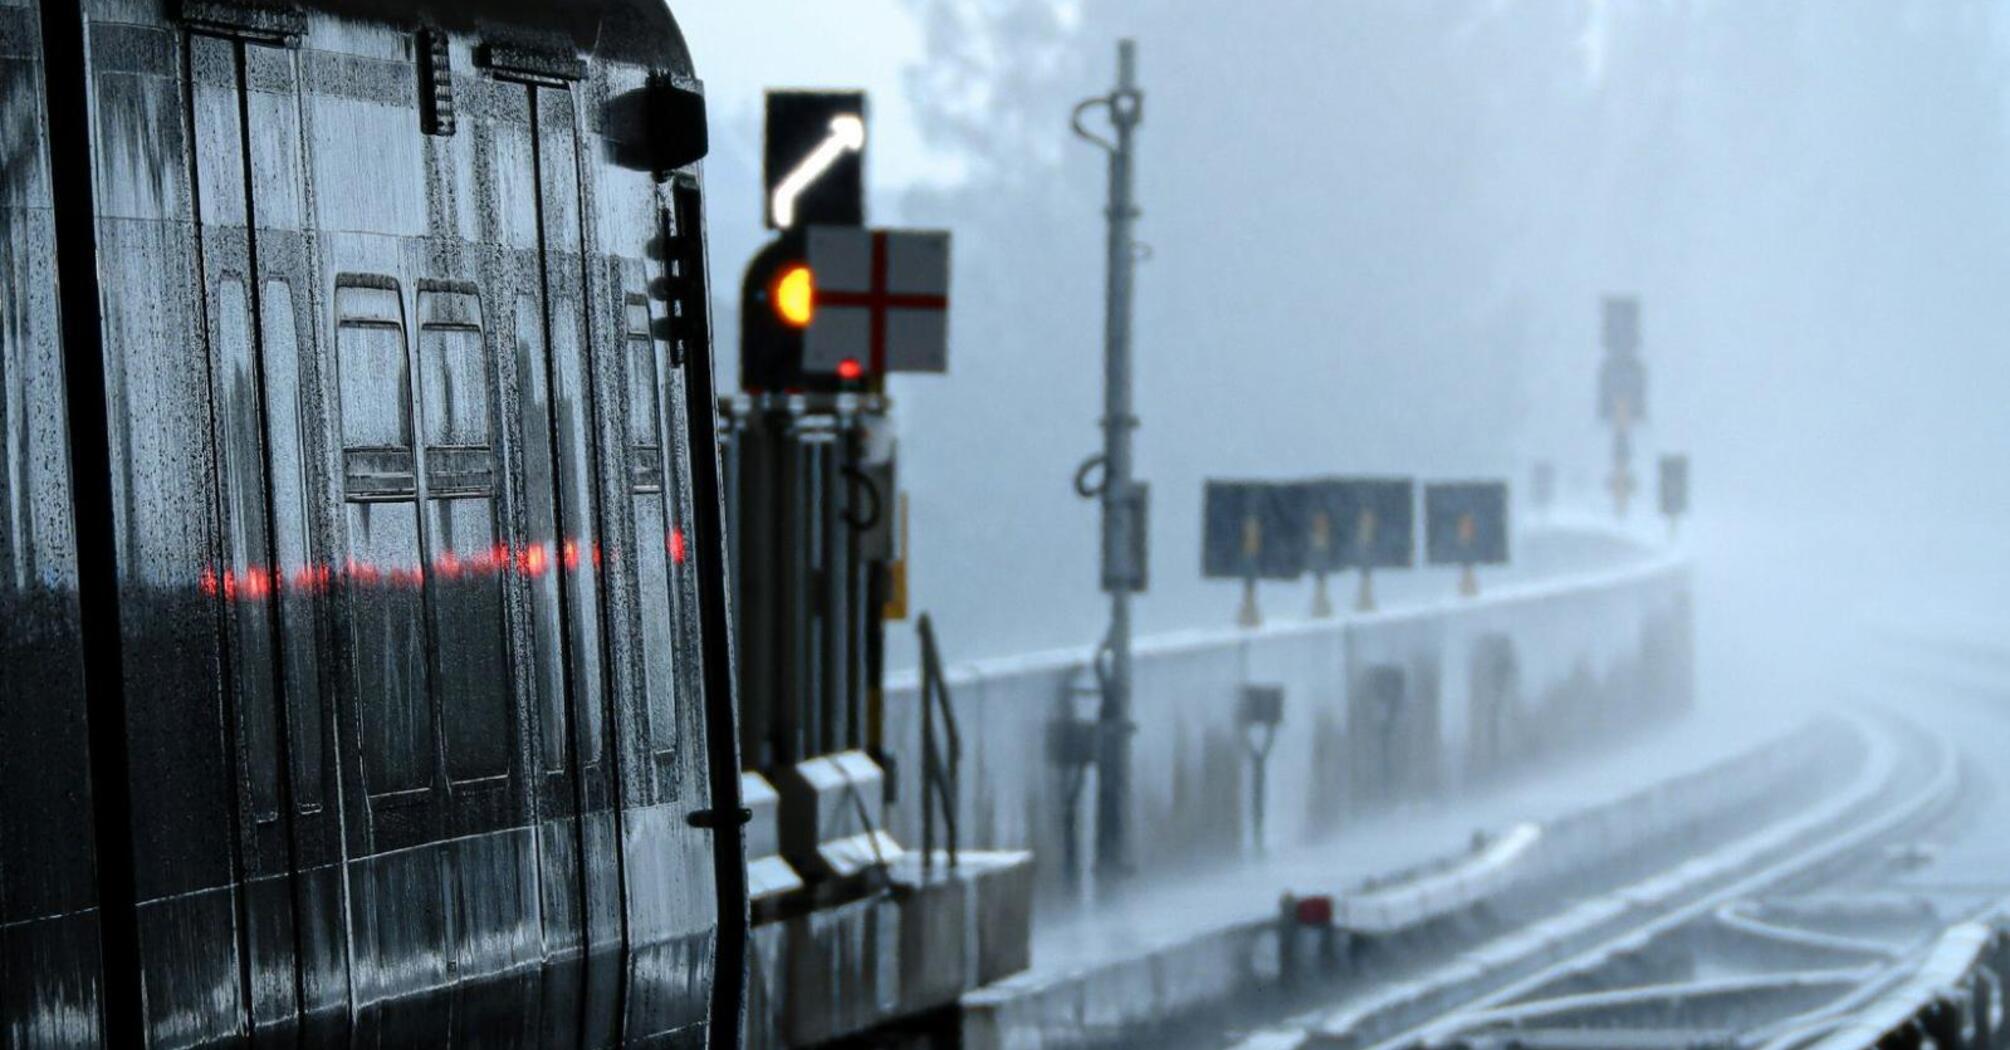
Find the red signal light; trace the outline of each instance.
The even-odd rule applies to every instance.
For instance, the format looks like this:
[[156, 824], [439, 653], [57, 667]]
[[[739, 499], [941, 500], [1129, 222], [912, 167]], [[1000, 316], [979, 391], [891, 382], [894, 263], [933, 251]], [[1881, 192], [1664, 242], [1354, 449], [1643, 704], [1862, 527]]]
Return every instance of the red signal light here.
[[836, 371], [837, 376], [843, 380], [857, 380], [863, 375], [863, 369], [859, 361], [855, 358], [844, 358], [838, 364]]
[[1330, 926], [1333, 922], [1334, 912], [1333, 901], [1330, 896], [1321, 895], [1300, 898], [1296, 900], [1294, 908], [1294, 917], [1298, 925], [1316, 927]]

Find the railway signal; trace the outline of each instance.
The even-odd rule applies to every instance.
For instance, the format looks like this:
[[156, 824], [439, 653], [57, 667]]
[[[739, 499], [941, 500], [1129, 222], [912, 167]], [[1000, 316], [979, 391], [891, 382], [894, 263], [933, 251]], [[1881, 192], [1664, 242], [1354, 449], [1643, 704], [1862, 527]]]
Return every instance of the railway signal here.
[[1646, 369], [1639, 355], [1639, 299], [1631, 296], [1607, 296], [1602, 302], [1604, 358], [1599, 375], [1599, 416], [1613, 427], [1613, 467], [1608, 482], [1617, 515], [1624, 518], [1636, 483], [1631, 468], [1631, 427], [1646, 418]]
[[[765, 159], [768, 221], [779, 232], [749, 261], [742, 286], [741, 396], [725, 408], [733, 426], [722, 456], [731, 475], [742, 746], [748, 776], [773, 782], [773, 844], [819, 901], [840, 900], [877, 882], [902, 849], [859, 798], [877, 807], [902, 749], [887, 745], [883, 688], [886, 622], [908, 612], [906, 500], [898, 488], [897, 450], [884, 382], [889, 373], [946, 371], [950, 241], [947, 232], [874, 229], [866, 226], [861, 171], [866, 138], [865, 97], [857, 92], [770, 92]], [[922, 768], [954, 812], [954, 759], [943, 781], [933, 720], [924, 718]], [[783, 907], [772, 895], [756, 901], [771, 916]], [[929, 851], [932, 829], [925, 821], [922, 847]]]
[[1425, 503], [1427, 560], [1434, 565], [1456, 565], [1461, 567], [1460, 593], [1470, 597], [1478, 594], [1475, 565], [1507, 563], [1509, 556], [1507, 505], [1507, 483], [1480, 481], [1431, 484], [1425, 487]]
[[742, 290], [742, 385], [750, 391], [835, 393], [879, 389], [885, 376], [897, 372], [946, 372], [950, 239], [948, 232], [813, 226], [783, 233], [757, 253], [747, 268]]
[[866, 98], [862, 92], [769, 91], [767, 98], [764, 168], [768, 225], [781, 232], [749, 261], [742, 287], [742, 386], [752, 393], [879, 392], [889, 372], [946, 372], [950, 239], [946, 231], [872, 229], [865, 226], [863, 163], [866, 135]]
[[1685, 454], [1668, 454], [1661, 457], [1659, 463], [1658, 487], [1660, 512], [1669, 522], [1671, 534], [1676, 530], [1678, 519], [1687, 514], [1689, 503], [1689, 481], [1688, 458]]

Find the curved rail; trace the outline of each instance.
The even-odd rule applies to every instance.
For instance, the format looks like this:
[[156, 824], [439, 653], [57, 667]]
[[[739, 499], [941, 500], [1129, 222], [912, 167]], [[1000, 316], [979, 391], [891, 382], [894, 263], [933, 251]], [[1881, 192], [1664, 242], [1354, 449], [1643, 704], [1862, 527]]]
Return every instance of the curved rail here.
[[[1992, 959], [2002, 959], [2006, 933], [1993, 922], [1977, 920], [1958, 924], [1943, 933], [1909, 977], [1837, 1025], [1808, 1050], [1862, 1050], [1889, 1045], [1888, 1038], [1910, 1032], [1932, 1036], [1943, 1050], [1988, 1046], [1992, 999], [2000, 999], [2001, 976], [1989, 965]], [[2001, 907], [1993, 910], [1997, 922], [2005, 915]], [[1799, 1046], [1808, 1044], [1793, 1042], [1776, 1045]]]
[[1889, 960], [1897, 954], [1891, 946], [1870, 939], [1799, 928], [1761, 919], [1751, 914], [1751, 901], [1736, 901], [1719, 908], [1713, 918], [1721, 927], [1753, 937], [1812, 950], [1845, 955], [1855, 955], [1874, 960]]
[[[1883, 803], [1904, 768], [1890, 733], [1857, 721], [1872, 749], [1863, 768], [1845, 792], [1803, 814], [1775, 824], [1728, 847], [1610, 895], [1582, 903], [1564, 915], [1504, 939], [1510, 943], [1472, 953], [1494, 972], [1510, 972], [1535, 960], [1569, 955], [1469, 1000], [1462, 1009], [1374, 1044], [1377, 1050], [1404, 1050], [1451, 1045], [1460, 1037], [1490, 1023], [1511, 1020], [1510, 1005], [1555, 983], [1605, 967], [1617, 956], [1762, 889], [1852, 855], [1946, 805], [1959, 789], [1959, 768], [1951, 741], [1934, 737], [1926, 783], [1894, 805]], [[1318, 1045], [1359, 1046], [1355, 1033], [1374, 1028], [1375, 1015], [1390, 1006], [1382, 1001], [1329, 1016], [1314, 1038]], [[1453, 986], [1472, 982], [1471, 960], [1442, 974], [1443, 987], [1432, 989], [1429, 982], [1416, 982], [1403, 993], [1449, 1006], [1456, 999]]]

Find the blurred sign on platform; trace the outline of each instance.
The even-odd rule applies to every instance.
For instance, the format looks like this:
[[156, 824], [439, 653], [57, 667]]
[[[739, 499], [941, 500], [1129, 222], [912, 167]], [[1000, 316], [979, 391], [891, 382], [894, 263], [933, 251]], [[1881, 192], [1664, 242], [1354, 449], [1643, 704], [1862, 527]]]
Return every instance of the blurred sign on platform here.
[[1304, 524], [1306, 568], [1314, 572], [1334, 572], [1357, 568], [1400, 568], [1412, 566], [1415, 557], [1414, 520], [1415, 483], [1409, 479], [1385, 478], [1335, 478], [1303, 483], [1305, 494]]
[[1480, 481], [1430, 484], [1425, 487], [1426, 541], [1428, 562], [1435, 565], [1505, 564], [1509, 559], [1508, 518], [1508, 488], [1505, 482]]
[[1203, 514], [1203, 575], [1210, 578], [1252, 579], [1257, 578], [1290, 579], [1302, 575], [1306, 568], [1304, 524], [1308, 501], [1303, 486], [1260, 482], [1208, 480], [1205, 488]]

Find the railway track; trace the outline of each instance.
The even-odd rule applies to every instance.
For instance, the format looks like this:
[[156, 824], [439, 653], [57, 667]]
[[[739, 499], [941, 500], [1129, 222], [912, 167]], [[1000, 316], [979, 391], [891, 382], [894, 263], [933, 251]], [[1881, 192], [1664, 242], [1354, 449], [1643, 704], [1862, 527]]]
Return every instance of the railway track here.
[[[1375, 1044], [1376, 1050], [1421, 1050], [1440, 1047], [1605, 1045], [1597, 1040], [1641, 1047], [1744, 1047], [1752, 1027], [1776, 1007], [1789, 1020], [1809, 1007], [1846, 997], [1904, 963], [1901, 946], [1863, 931], [1839, 932], [1829, 925], [1848, 910], [1843, 905], [1803, 925], [1757, 918], [1776, 891], [1810, 888], [1879, 854], [1881, 847], [1922, 830], [1955, 803], [1961, 789], [1961, 765], [1951, 740], [1928, 737], [1923, 765], [1900, 759], [1880, 776], [1866, 772], [1848, 793], [1805, 821], [1809, 834], [1793, 836], [1806, 844], [1721, 886], [1696, 893], [1644, 884], [1622, 892], [1643, 920], [1600, 939], [1575, 954], [1514, 981], [1425, 1026]], [[1838, 956], [1831, 964], [1720, 975], [1698, 962], [1730, 963], [1736, 954], [1713, 955], [1693, 949], [1706, 923], [1812, 957]], [[1927, 911], [1907, 927], [1888, 914], [1875, 913], [1905, 936], [1928, 932], [1935, 917]], [[1634, 982], [1629, 975], [1672, 970], [1687, 976], [1673, 981]]]
[[[1863, 741], [1862, 760], [1848, 780], [1804, 806], [1647, 875], [1614, 880], [1556, 911], [1482, 938], [1444, 945], [1398, 980], [1341, 989], [1335, 1000], [1241, 1039], [1237, 1050], [1375, 1050], [1762, 1047], [1790, 1050], [1808, 1040], [1835, 1036], [1846, 1007], [1886, 1001], [1937, 958], [1943, 968], [1951, 950], [1940, 945], [1952, 915], [1915, 894], [1878, 892], [1876, 873], [1907, 868], [1917, 856], [1916, 841], [1958, 808], [1970, 779], [1952, 737], [1912, 719], [1883, 715], [1851, 718], [1851, 729]], [[1992, 927], [1957, 923], [1965, 943], [1993, 944]]]

